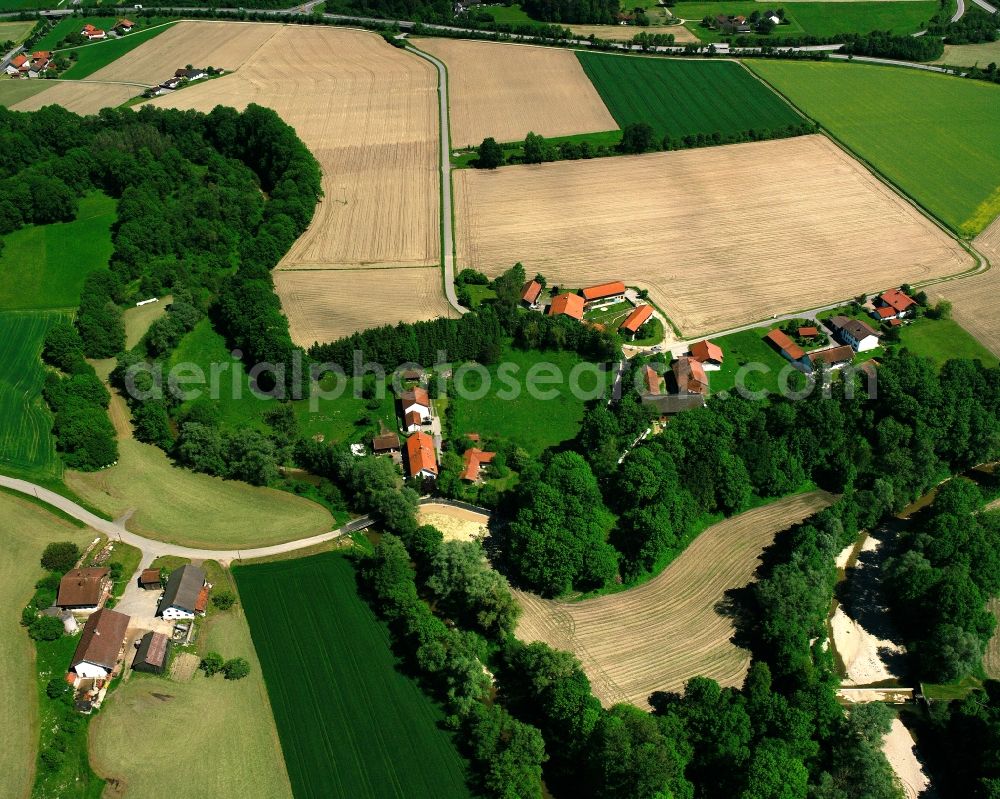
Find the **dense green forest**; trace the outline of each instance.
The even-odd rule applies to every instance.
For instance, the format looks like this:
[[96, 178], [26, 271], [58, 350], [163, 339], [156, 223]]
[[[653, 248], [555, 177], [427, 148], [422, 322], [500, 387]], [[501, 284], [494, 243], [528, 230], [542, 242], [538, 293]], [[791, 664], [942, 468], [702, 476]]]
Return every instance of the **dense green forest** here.
[[[119, 380], [123, 382], [126, 367], [165, 355], [210, 307], [231, 343], [257, 360], [289, 361], [294, 350], [268, 271], [309, 223], [320, 191], [318, 165], [291, 128], [272, 111], [252, 104], [242, 113], [220, 106], [208, 114], [143, 107], [138, 111], [104, 109], [97, 116], [81, 117], [53, 105], [31, 114], [0, 110], [0, 233], [26, 225], [73, 219], [79, 198], [96, 188], [119, 200], [109, 271], [93, 271], [85, 280], [75, 324], [78, 341], [61, 326], [52, 331], [46, 343], [47, 362], [64, 372], [62, 389], [51, 376], [45, 394], [56, 416], [55, 433], [66, 463], [79, 468], [98, 468], [112, 463], [117, 452], [111, 425], [97, 422], [108, 399], [98, 390], [78, 391], [83, 382], [92, 388], [96, 378], [84, 359], [120, 356], [126, 344], [121, 305], [172, 291], [179, 299], [169, 315], [154, 326], [146, 342], [120, 361]], [[169, 436], [168, 414], [172, 400], [170, 395], [136, 411], [138, 436], [161, 443]], [[31, 202], [16, 202], [27, 186]]]

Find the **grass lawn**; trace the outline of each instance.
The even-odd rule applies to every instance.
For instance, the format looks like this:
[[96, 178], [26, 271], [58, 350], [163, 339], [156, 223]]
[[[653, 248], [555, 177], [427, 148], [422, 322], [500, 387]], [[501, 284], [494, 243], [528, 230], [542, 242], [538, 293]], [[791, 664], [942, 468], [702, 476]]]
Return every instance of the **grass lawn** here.
[[659, 136], [668, 135], [675, 138], [702, 133], [732, 134], [751, 129], [774, 129], [801, 122], [801, 118], [783, 99], [763, 85], [738, 64], [730, 61], [676, 60], [625, 57], [613, 55], [577, 52], [577, 57], [616, 121], [621, 127], [634, 122], [648, 122]]
[[5, 235], [5, 245], [0, 256], [0, 310], [76, 308], [79, 303], [80, 292], [86, 275], [93, 270], [106, 269], [113, 249], [110, 229], [116, 218], [116, 201], [100, 192], [94, 192], [81, 199], [76, 219], [70, 222], [28, 226]]
[[493, 289], [487, 286], [479, 285], [467, 285], [466, 288], [469, 293], [471, 302], [471, 307], [476, 308], [485, 300], [495, 299], [497, 295]]
[[8, 41], [13, 41], [18, 44], [25, 39], [35, 26], [35, 20], [17, 21], [0, 22], [0, 43]]
[[979, 359], [986, 367], [996, 367], [999, 359], [995, 356], [953, 320], [934, 320], [925, 317], [903, 326], [900, 331], [900, 344], [915, 354], [932, 359], [940, 369], [948, 359]]
[[[228, 370], [222, 373], [217, 401], [224, 427], [232, 429], [250, 427], [264, 429], [263, 413], [275, 406], [275, 400], [253, 396], [242, 364], [232, 358], [222, 336], [212, 329], [209, 319], [203, 319], [181, 342], [170, 358], [170, 367], [185, 363], [197, 365], [205, 375], [210, 375], [211, 364], [228, 364]], [[377, 431], [377, 423], [380, 418], [391, 430], [397, 428], [394, 400], [388, 391], [375, 408], [369, 408], [367, 400], [354, 396], [349, 386], [337, 399], [318, 399], [314, 411], [308, 399], [292, 402], [299, 425], [300, 433], [309, 437], [321, 434], [326, 441], [353, 442], [364, 440]], [[337, 385], [332, 378], [320, 384], [325, 391], [333, 391]], [[363, 423], [366, 417], [370, 417], [371, 423]]]
[[172, 295], [167, 295], [156, 302], [141, 306], [133, 306], [126, 309], [123, 314], [126, 337], [126, 349], [131, 349], [137, 345], [154, 321], [166, 313], [168, 307], [172, 301]]
[[3, 774], [5, 796], [22, 797], [29, 793], [34, 776], [39, 730], [39, 700], [35, 686], [34, 647], [20, 623], [20, 612], [32, 596], [35, 582], [45, 574], [38, 561], [46, 544], [55, 540], [75, 541], [82, 549], [95, 537], [94, 531], [82, 529], [58, 518], [34, 504], [6, 494], [0, 494], [0, 530], [0, 602], [0, 666], [5, 676], [0, 685], [0, 770]]
[[639, 332], [648, 331], [644, 335], [632, 340], [628, 342], [636, 346], [650, 346], [662, 342], [665, 336], [665, 332], [663, 322], [658, 318], [654, 316], [641, 328]]
[[17, 80], [0, 77], [0, 106], [10, 107], [52, 86], [44, 81], [36, 80]]
[[[101, 565], [108, 566], [114, 563], [121, 564], [122, 569], [120, 578], [113, 583], [112, 596], [116, 599], [121, 597], [139, 567], [142, 557], [142, 552], [136, 547], [117, 540], [113, 545], [113, 549], [107, 561]], [[94, 554], [101, 551], [95, 547]]]
[[[134, 29], [133, 32], [118, 39], [110, 39], [64, 49], [57, 52], [67, 56], [72, 52], [76, 53], [77, 61], [59, 77], [70, 79], [85, 78], [168, 29], [173, 23], [162, 18], [142, 19], [143, 29]], [[110, 18], [100, 18], [96, 21], [90, 20], [92, 24], [100, 27], [114, 24], [115, 20]], [[82, 27], [85, 21], [80, 19], [75, 27]]]
[[[507, 348], [499, 364], [488, 367], [489, 389], [482, 398], [483, 377], [478, 370], [468, 372], [463, 381], [464, 391], [460, 391], [456, 380], [448, 385], [450, 401], [454, 403], [454, 429], [448, 432], [453, 437], [476, 431], [484, 436], [507, 438], [534, 455], [576, 437], [584, 412], [585, 400], [574, 396], [569, 384], [571, 370], [583, 361], [576, 354], [563, 351], [524, 351]], [[549, 384], [546, 379], [551, 372], [547, 369], [537, 383], [529, 387], [528, 372], [536, 364], [552, 364], [560, 382]], [[593, 393], [595, 382], [592, 374], [584, 374], [578, 382], [582, 389]], [[602, 387], [608, 376], [603, 371], [600, 376]]]
[[929, 700], [947, 700], [962, 699], [972, 691], [981, 687], [981, 681], [971, 676], [955, 683], [941, 684], [921, 683], [922, 692]]
[[1000, 85], [914, 70], [860, 64], [801, 62], [754, 59], [747, 64], [874, 167], [957, 232], [970, 237], [983, 230], [1000, 211], [1000, 149], [996, 145], [996, 132], [1000, 125]]
[[238, 608], [214, 614], [199, 625], [199, 654], [214, 650], [226, 657], [244, 656], [251, 664], [250, 676], [238, 682], [226, 681], [220, 676], [208, 679], [199, 671], [187, 682], [133, 672], [114, 692], [92, 722], [90, 730], [91, 755], [94, 768], [109, 779], [121, 779], [126, 798], [163, 796], [192, 797], [210, 794], [214, 799], [293, 798], [260, 666], [243, 613]]
[[115, 518], [130, 508], [136, 511], [129, 522], [130, 529], [150, 537], [182, 545], [205, 548], [225, 548], [265, 546], [325, 532], [336, 526], [329, 512], [319, 505], [289, 493], [195, 473], [172, 465], [166, 455], [156, 447], [129, 439], [119, 440], [120, 457], [117, 465], [99, 472], [66, 472], [66, 484], [88, 502], [110, 516]]
[[330, 553], [306, 558], [233, 569], [268, 688], [294, 794], [299, 799], [392, 799], [469, 797], [463, 764], [448, 733], [439, 726], [443, 715], [413, 681], [398, 671], [386, 629], [358, 596], [353, 563], [341, 555]]
[[527, 23], [543, 24], [535, 21], [523, 10], [519, 4], [514, 4], [509, 6], [500, 5], [490, 6], [482, 6], [477, 9], [486, 12], [492, 17], [495, 22], [500, 23], [522, 24]]
[[759, 364], [769, 370], [746, 372], [741, 384], [752, 391], [764, 390], [771, 392], [779, 392], [778, 375], [787, 368], [791, 369], [789, 362], [774, 350], [763, 338], [770, 328], [762, 327], [710, 339], [723, 349], [724, 359], [720, 370], [707, 372], [711, 393], [716, 394], [722, 391], [731, 391], [735, 387], [737, 374], [747, 364]]
[[[101, 16], [73, 16], [62, 19], [54, 26], [32, 47], [32, 51], [43, 50], [56, 51], [58, 44], [68, 36], [74, 33], [78, 33], [88, 23], [109, 32], [119, 17]], [[83, 45], [63, 49], [57, 52], [67, 52], [72, 49], [78, 49], [88, 45], [94, 45], [93, 49], [101, 49], [110, 44], [124, 43], [152, 26], [167, 22], [167, 18], [132, 18], [138, 25], [133, 32], [118, 39], [110, 38], [96, 42], [88, 42]], [[120, 17], [127, 16], [124, 6]], [[7, 0], [0, 0], [1, 4]], [[105, 63], [110, 63], [110, 59]]]
[[61, 473], [61, 465], [55, 450], [54, 440], [51, 435], [52, 417], [41, 395], [46, 373], [39, 358], [46, 330], [66, 316], [62, 312], [37, 312], [12, 312], [0, 313], [0, 469], [7, 471], [13, 469], [31, 476], [57, 478]]
[[628, 301], [621, 301], [600, 309], [585, 312], [585, 319], [591, 322], [604, 325], [610, 330], [616, 330], [628, 315], [634, 310], [634, 306]]

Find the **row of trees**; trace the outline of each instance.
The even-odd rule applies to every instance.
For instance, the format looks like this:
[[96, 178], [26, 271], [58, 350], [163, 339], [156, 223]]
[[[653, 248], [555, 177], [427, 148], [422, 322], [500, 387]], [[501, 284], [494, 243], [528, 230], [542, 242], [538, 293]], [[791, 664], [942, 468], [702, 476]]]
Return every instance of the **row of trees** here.
[[549, 23], [606, 24], [614, 24], [620, 11], [620, 0], [523, 0], [522, 9], [533, 19]]
[[1000, 553], [996, 550], [1000, 537], [1000, 516], [994, 513], [979, 513], [984, 499], [975, 482], [957, 477], [940, 488], [931, 507], [919, 517], [896, 545], [898, 551], [885, 565], [886, 584], [893, 612], [907, 640], [907, 650], [916, 658], [921, 679], [933, 682], [951, 682], [979, 672], [985, 647], [996, 626], [995, 618], [986, 608], [986, 600], [1000, 593]]
[[109, 393], [91, 365], [84, 357], [84, 341], [74, 326], [68, 322], [60, 322], [50, 328], [45, 337], [42, 355], [44, 362], [54, 368], [46, 373], [43, 395], [55, 417], [53, 426], [58, 448], [66, 465], [80, 470], [96, 470], [117, 462], [118, 452], [116, 433], [107, 413], [110, 401]]

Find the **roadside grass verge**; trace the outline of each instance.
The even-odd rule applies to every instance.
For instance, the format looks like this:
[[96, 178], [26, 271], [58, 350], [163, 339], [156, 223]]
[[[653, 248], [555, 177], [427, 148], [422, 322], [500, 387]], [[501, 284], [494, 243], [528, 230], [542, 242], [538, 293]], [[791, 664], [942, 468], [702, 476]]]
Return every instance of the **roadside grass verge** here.
[[[585, 408], [585, 400], [574, 396], [569, 381], [574, 369], [584, 362], [577, 354], [564, 351], [526, 351], [506, 348], [498, 365], [472, 368], [463, 375], [461, 392], [458, 383], [460, 366], [456, 368], [456, 381], [451, 386], [449, 399], [454, 405], [453, 417], [455, 429], [447, 432], [453, 439], [474, 431], [486, 437], [507, 438], [533, 455], [574, 438], [579, 431]], [[596, 381], [594, 374], [584, 371], [579, 380], [580, 388], [594, 396], [600, 396], [610, 374], [602, 370]], [[537, 373], [558, 375], [559, 382], [551, 383], [541, 380], [531, 393], [529, 376]], [[539, 364], [552, 365], [554, 372], [545, 366]]]
[[449, 734], [439, 726], [444, 714], [397, 667], [386, 630], [358, 595], [353, 564], [341, 554], [329, 553], [301, 559], [234, 568], [234, 574], [266, 681], [294, 793], [299, 798], [385, 799], [432, 796], [442, 799], [469, 797], [464, 765]]
[[1000, 149], [996, 145], [996, 131], [1000, 126], [1000, 85], [917, 70], [850, 63], [825, 63], [751, 59], [745, 63], [838, 139], [957, 233], [971, 237], [983, 230], [1000, 211]]
[[103, 193], [93, 192], [80, 199], [77, 217], [73, 221], [39, 225], [29, 225], [4, 236], [5, 245], [0, 256], [0, 310], [77, 308], [84, 280], [89, 272], [107, 269], [112, 250], [111, 228], [116, 219], [117, 201]]
[[690, 135], [718, 133], [724, 135], [741, 133], [750, 130], [774, 130], [801, 123], [803, 118], [779, 96], [763, 85], [738, 64], [730, 61], [682, 60], [634, 58], [577, 51], [577, 57], [615, 120], [622, 128], [630, 123], [643, 122], [649, 123], [659, 137], [668, 136], [677, 139]]

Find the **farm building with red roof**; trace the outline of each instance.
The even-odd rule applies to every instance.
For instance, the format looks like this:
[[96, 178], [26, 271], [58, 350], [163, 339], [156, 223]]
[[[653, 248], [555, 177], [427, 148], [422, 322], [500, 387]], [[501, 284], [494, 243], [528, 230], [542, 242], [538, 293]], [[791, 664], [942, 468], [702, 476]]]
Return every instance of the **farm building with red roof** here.
[[464, 467], [460, 476], [462, 480], [473, 482], [477, 482], [480, 478], [480, 474], [482, 466], [493, 461], [496, 453], [484, 451], [475, 447], [466, 450], [463, 456]]
[[565, 315], [582, 322], [584, 314], [584, 300], [581, 296], [573, 294], [563, 294], [555, 297], [549, 307], [548, 314], [552, 316]]
[[534, 280], [525, 283], [522, 290], [521, 301], [529, 307], [534, 307], [542, 291], [542, 287], [540, 283]]
[[405, 447], [410, 476], [436, 479], [438, 471], [434, 442], [430, 435], [422, 432], [416, 432], [407, 439]]
[[583, 299], [588, 305], [592, 303], [623, 299], [626, 289], [624, 283], [620, 281], [615, 281], [588, 287], [582, 289], [580, 293]]
[[654, 309], [649, 305], [640, 305], [633, 310], [621, 325], [619, 329], [631, 334], [634, 337], [638, 331], [651, 317]]
[[690, 345], [690, 351], [691, 357], [701, 364], [705, 370], [718, 370], [722, 364], [724, 356], [721, 347], [714, 343], [708, 340], [703, 340]]

